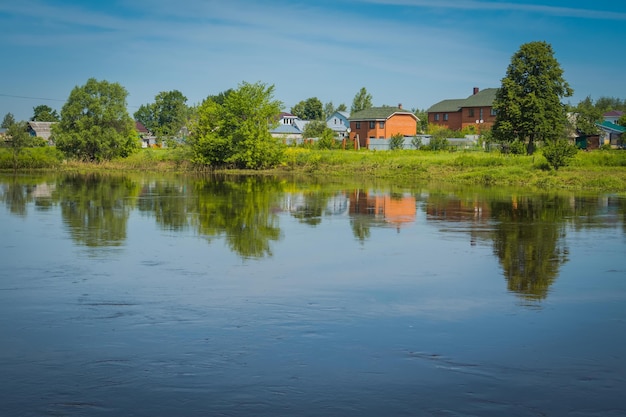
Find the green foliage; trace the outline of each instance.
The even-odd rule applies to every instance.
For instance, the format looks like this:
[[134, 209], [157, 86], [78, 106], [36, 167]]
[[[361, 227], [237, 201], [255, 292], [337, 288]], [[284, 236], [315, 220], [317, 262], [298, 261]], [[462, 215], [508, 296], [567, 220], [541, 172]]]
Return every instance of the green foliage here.
[[60, 119], [57, 111], [46, 105], [40, 105], [33, 108], [34, 113], [30, 120], [32, 121], [51, 122], [58, 122]]
[[119, 84], [90, 78], [84, 86], [78, 86], [73, 89], [67, 101], [61, 111], [61, 121], [53, 126], [53, 131], [57, 148], [69, 157], [87, 161], [96, 161], [107, 160], [119, 156], [124, 157], [129, 155], [138, 148], [138, 140], [133, 121], [126, 110], [126, 103], [127, 91]]
[[498, 90], [493, 106], [497, 113], [496, 121], [493, 128], [495, 138], [502, 143], [517, 140], [523, 141], [528, 144], [526, 153], [533, 154], [535, 143], [539, 141], [549, 142], [557, 139], [565, 129], [566, 121], [565, 109], [561, 102], [562, 97], [572, 96], [573, 91], [563, 77], [563, 71], [554, 56], [552, 48], [547, 42], [531, 42], [522, 45], [513, 56], [501, 86]]
[[301, 101], [291, 108], [290, 112], [294, 115], [298, 117], [303, 120], [320, 120], [324, 119], [324, 108], [322, 102], [316, 97], [312, 97], [305, 100]]
[[412, 144], [415, 149], [419, 149], [421, 148], [423, 144], [422, 142], [422, 138], [416, 135], [416, 136], [413, 137], [411, 141]]
[[22, 149], [16, 157], [11, 149], [4, 149], [0, 148], [0, 169], [43, 169], [56, 168], [60, 166], [64, 155], [54, 147], [46, 146], [44, 147], [27, 147]]
[[16, 122], [16, 121], [12, 113], [8, 112], [4, 117], [1, 125], [0, 126], [0, 127], [5, 128], [7, 128]]
[[424, 133], [428, 131], [428, 114], [426, 109], [414, 109], [413, 112], [416, 116], [418, 118], [417, 131], [419, 133]]
[[351, 115], [359, 111], [369, 108], [373, 107], [372, 100], [372, 95], [368, 93], [365, 87], [362, 87], [358, 93], [354, 97], [351, 109]]
[[599, 133], [599, 129], [596, 125], [596, 123], [601, 122], [603, 113], [598, 107], [594, 105], [593, 100], [588, 96], [577, 105], [573, 110], [575, 114], [575, 129], [582, 135], [594, 135]]
[[326, 129], [329, 129], [325, 121], [319, 120], [313, 120], [305, 125], [302, 134], [304, 139], [316, 138], [320, 138], [323, 133]]
[[571, 159], [577, 154], [578, 150], [575, 145], [571, 144], [567, 139], [562, 138], [545, 145], [542, 149], [543, 156], [545, 157], [551, 167], [557, 170], [561, 167], [569, 165]]
[[334, 133], [332, 129], [326, 127], [322, 132], [318, 139], [317, 144], [318, 149], [334, 149], [338, 148], [338, 143], [335, 139]]
[[149, 104], [142, 104], [137, 111], [133, 115], [135, 120], [143, 124], [145, 128], [151, 132], [154, 132], [157, 125], [154, 112], [153, 105]]
[[389, 146], [390, 150], [399, 150], [403, 149], [404, 143], [404, 135], [400, 134], [393, 134], [390, 139]]
[[626, 99], [622, 100], [618, 98], [614, 97], [600, 97], [595, 104], [596, 108], [602, 113], [609, 112], [607, 111], [617, 110], [626, 111]]
[[173, 91], [161, 92], [156, 95], [154, 103], [143, 105], [134, 113], [135, 120], [139, 121], [149, 130], [160, 138], [170, 138], [176, 136], [182, 128], [187, 123], [188, 109], [186, 103], [187, 99], [179, 90], [171, 90]]
[[521, 155], [525, 155], [527, 152], [527, 147], [525, 143], [520, 140], [516, 140], [512, 142], [502, 144], [501, 149], [501, 153], [506, 154]]
[[270, 133], [270, 121], [276, 120], [281, 108], [281, 103], [273, 99], [274, 87], [258, 82], [254, 84], [243, 82], [238, 89], [231, 92], [225, 99], [222, 105], [210, 99], [205, 100], [198, 109], [198, 117], [192, 126], [193, 135], [191, 139], [195, 163], [212, 166], [232, 166], [238, 168], [258, 169], [276, 166], [281, 162], [284, 151], [284, 146], [279, 139], [273, 138]]

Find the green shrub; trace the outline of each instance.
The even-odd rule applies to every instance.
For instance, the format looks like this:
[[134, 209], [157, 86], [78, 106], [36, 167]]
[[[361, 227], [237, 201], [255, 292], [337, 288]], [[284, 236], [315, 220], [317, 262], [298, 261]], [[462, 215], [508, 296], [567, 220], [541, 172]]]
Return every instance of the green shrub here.
[[575, 145], [571, 144], [568, 140], [563, 138], [554, 141], [542, 147], [542, 153], [548, 163], [554, 170], [558, 170], [560, 167], [567, 166], [572, 158], [577, 154], [578, 150]]

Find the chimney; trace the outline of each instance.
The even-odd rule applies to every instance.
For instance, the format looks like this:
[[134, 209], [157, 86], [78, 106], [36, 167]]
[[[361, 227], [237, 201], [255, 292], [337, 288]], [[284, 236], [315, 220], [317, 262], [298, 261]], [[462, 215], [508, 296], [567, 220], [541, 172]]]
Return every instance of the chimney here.
[[475, 95], [479, 92], [479, 88], [478, 87], [474, 87], [473, 90], [473, 95]]
[[402, 103], [399, 103], [398, 106], [399, 109], [402, 109]]

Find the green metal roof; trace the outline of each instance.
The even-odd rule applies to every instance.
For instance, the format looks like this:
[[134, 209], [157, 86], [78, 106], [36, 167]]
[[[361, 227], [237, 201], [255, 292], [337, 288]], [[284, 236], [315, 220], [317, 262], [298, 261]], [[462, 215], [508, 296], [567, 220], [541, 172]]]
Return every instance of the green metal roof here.
[[397, 107], [372, 107], [367, 109], [361, 110], [350, 116], [349, 120], [353, 121], [372, 120], [385, 120], [397, 113], [408, 114], [412, 116], [417, 119], [417, 117], [411, 112], [407, 110]]
[[617, 132], [622, 133], [626, 132], [626, 127], [615, 124], [608, 121], [605, 121], [601, 123], [597, 123], [598, 126], [604, 128], [612, 130]]
[[435, 104], [428, 109], [427, 112], [455, 112], [460, 110], [464, 103], [466, 99], [448, 99]]
[[439, 112], [437, 113], [448, 112], [454, 112], [458, 111], [462, 108], [475, 107], [489, 107], [493, 105], [498, 89], [496, 88], [487, 88], [464, 99], [450, 99], [441, 101], [430, 107], [427, 111], [428, 113]]
[[465, 101], [463, 107], [488, 107], [492, 105], [496, 97], [496, 94], [498, 90], [497, 88], [488, 88], [480, 91], [476, 94], [469, 96]]

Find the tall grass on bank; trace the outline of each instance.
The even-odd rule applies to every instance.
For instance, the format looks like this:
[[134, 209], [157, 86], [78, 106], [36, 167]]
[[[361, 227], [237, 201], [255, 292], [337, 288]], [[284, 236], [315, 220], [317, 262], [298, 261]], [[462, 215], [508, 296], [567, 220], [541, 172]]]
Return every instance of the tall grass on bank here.
[[[481, 186], [518, 186], [545, 189], [581, 189], [626, 192], [626, 150], [579, 152], [569, 166], [553, 171], [540, 152], [532, 156], [514, 155], [476, 151], [466, 152], [398, 150], [392, 151], [317, 150], [302, 148], [287, 148], [283, 164], [273, 169], [261, 171], [218, 169], [213, 171], [234, 174], [262, 174], [353, 179], [382, 179], [404, 184], [420, 182], [435, 182], [462, 185]], [[199, 167], [192, 164], [190, 150], [186, 148], [164, 149], [143, 149], [126, 158], [97, 163], [66, 161], [55, 148], [25, 148], [20, 155], [18, 167], [22, 169], [47, 169], [69, 171], [95, 171], [99, 170], [153, 172], [206, 172], [208, 167]], [[0, 149], [0, 169], [13, 169], [12, 152], [8, 149]]]
[[[62, 164], [63, 158], [62, 153], [53, 147], [35, 147], [33, 148], [26, 148], [22, 149], [17, 158], [17, 169], [23, 170], [40, 169], [52, 169], [57, 168]], [[5, 170], [14, 169], [14, 159], [12, 150], [7, 148], [0, 148], [0, 169]]]

